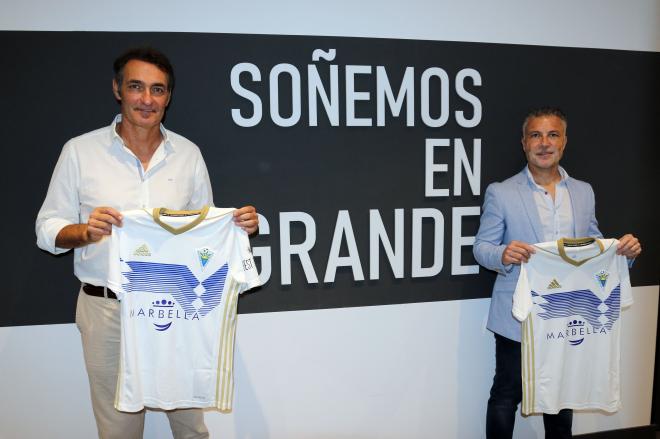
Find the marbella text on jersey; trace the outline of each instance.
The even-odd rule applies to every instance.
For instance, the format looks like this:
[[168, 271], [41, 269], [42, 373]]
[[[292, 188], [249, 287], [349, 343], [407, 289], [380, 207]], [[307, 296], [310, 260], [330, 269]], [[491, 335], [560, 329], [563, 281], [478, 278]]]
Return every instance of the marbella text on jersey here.
[[189, 313], [175, 309], [171, 309], [167, 310], [163, 309], [157, 309], [154, 307], [168, 306], [166, 305], [151, 304], [154, 306], [148, 308], [140, 307], [131, 309], [129, 315], [132, 318], [141, 318], [139, 317], [154, 319], [166, 319], [170, 320], [174, 319], [195, 320], [199, 320], [199, 315], [197, 312], [189, 314]]
[[567, 329], [556, 331], [548, 331], [546, 334], [546, 340], [558, 340], [581, 341], [586, 336], [598, 335], [600, 334], [607, 335], [607, 330], [605, 327], [595, 328], [584, 326], [584, 322], [578, 322], [571, 324], [572, 323], [567, 324]]

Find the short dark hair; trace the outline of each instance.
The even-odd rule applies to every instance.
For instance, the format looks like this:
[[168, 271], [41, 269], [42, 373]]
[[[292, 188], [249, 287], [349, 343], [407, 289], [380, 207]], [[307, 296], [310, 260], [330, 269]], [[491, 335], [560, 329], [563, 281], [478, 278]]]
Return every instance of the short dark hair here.
[[168, 91], [173, 91], [175, 80], [174, 72], [171, 64], [166, 55], [158, 50], [147, 46], [129, 49], [121, 55], [115, 60], [113, 65], [114, 73], [114, 78], [119, 87], [121, 87], [123, 80], [124, 67], [130, 60], [137, 60], [149, 63], [154, 65], [167, 75], [168, 79], [167, 84]]
[[565, 131], [567, 131], [567, 118], [564, 112], [560, 109], [556, 107], [551, 107], [541, 107], [533, 109], [527, 113], [523, 123], [522, 129], [523, 137], [525, 136], [526, 128], [529, 121], [533, 118], [548, 116], [555, 116], [559, 118], [563, 122]]

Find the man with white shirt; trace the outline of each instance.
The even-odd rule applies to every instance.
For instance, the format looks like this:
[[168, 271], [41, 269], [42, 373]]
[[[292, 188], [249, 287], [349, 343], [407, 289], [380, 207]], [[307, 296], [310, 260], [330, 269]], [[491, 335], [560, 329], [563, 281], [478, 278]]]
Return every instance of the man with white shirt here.
[[[547, 107], [530, 111], [523, 124], [522, 146], [527, 159], [527, 166], [518, 174], [502, 182], [494, 183], [487, 188], [479, 228], [473, 249], [476, 260], [483, 266], [498, 273], [493, 289], [487, 328], [496, 334], [496, 369], [488, 403], [486, 430], [488, 438], [512, 438], [516, 408], [522, 399], [521, 372], [521, 324], [512, 316], [512, 298], [520, 271], [520, 264], [529, 260], [535, 252], [532, 243], [551, 241], [564, 237], [602, 237], [595, 215], [595, 198], [591, 186], [587, 183], [571, 178], [559, 164], [567, 143], [567, 119], [561, 110]], [[572, 411], [565, 409], [554, 415], [544, 414], [546, 437], [558, 438], [571, 437]], [[641, 245], [636, 237], [628, 233], [621, 238], [617, 252], [632, 260], [641, 253]]]
[[[171, 64], [164, 54], [152, 48], [136, 48], [125, 53], [114, 62], [113, 92], [120, 105], [120, 112], [110, 125], [72, 139], [65, 144], [54, 171], [46, 197], [36, 221], [37, 245], [55, 255], [74, 249], [74, 273], [81, 282], [76, 312], [76, 321], [81, 333], [86, 366], [89, 378], [92, 402], [100, 438], [142, 438], [144, 412], [126, 413], [115, 410], [114, 404], [119, 358], [120, 319], [118, 302], [114, 293], [107, 288], [108, 239], [113, 226], [122, 227], [121, 211], [147, 207], [165, 207], [175, 210], [190, 210], [213, 204], [211, 185], [205, 163], [197, 146], [185, 138], [165, 129], [161, 123], [170, 101], [174, 84], [174, 74]], [[174, 438], [209, 438], [201, 409], [167, 411]], [[258, 229], [258, 218], [254, 207], [248, 206], [234, 211], [234, 222], [250, 234]]]

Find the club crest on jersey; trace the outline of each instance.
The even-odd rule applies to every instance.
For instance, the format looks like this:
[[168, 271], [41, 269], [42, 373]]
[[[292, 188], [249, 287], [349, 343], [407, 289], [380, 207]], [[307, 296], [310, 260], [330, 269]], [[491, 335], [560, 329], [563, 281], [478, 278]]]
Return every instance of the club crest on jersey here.
[[204, 247], [206, 248], [197, 249], [197, 253], [199, 262], [202, 269], [204, 269], [208, 263], [215, 253], [208, 248]]
[[584, 340], [585, 330], [584, 332], [585, 321], [578, 319], [574, 319], [568, 321], [566, 332], [568, 342], [572, 346], [576, 346], [582, 343]]
[[133, 253], [134, 256], [151, 256], [151, 253], [146, 243], [145, 243], [136, 248]]
[[600, 284], [601, 288], [605, 288], [606, 283], [609, 276], [609, 272], [606, 270], [601, 270], [595, 274], [595, 277], [598, 283]]
[[[163, 300], [157, 300], [152, 302], [152, 308], [158, 308], [169, 309], [174, 307], [175, 302], [171, 300], [161, 299]], [[169, 321], [168, 323], [163, 324], [153, 323], [155, 329], [161, 332], [165, 331], [171, 327], [173, 321]]]

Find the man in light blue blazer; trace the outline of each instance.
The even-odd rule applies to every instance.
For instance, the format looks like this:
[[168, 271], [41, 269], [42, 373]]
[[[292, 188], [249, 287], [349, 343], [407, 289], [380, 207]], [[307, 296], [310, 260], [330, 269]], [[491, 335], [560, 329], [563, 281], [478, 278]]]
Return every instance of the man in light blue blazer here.
[[[476, 260], [483, 266], [498, 273], [493, 289], [487, 328], [496, 334], [496, 369], [488, 403], [486, 430], [488, 438], [512, 438], [517, 407], [522, 398], [520, 358], [521, 324], [512, 316], [512, 298], [520, 271], [520, 264], [533, 256], [534, 248], [529, 244], [556, 240], [562, 237], [602, 237], [595, 215], [595, 198], [591, 185], [572, 178], [558, 165], [567, 143], [567, 119], [561, 110], [554, 108], [540, 108], [530, 112], [524, 120], [522, 144], [528, 163], [521, 172], [502, 182], [493, 183], [487, 188], [479, 228], [473, 249]], [[563, 410], [557, 415], [543, 414], [546, 437], [558, 438], [571, 437], [572, 410]], [[641, 244], [633, 235], [627, 234], [620, 239], [618, 253], [633, 259], [641, 253]]]

